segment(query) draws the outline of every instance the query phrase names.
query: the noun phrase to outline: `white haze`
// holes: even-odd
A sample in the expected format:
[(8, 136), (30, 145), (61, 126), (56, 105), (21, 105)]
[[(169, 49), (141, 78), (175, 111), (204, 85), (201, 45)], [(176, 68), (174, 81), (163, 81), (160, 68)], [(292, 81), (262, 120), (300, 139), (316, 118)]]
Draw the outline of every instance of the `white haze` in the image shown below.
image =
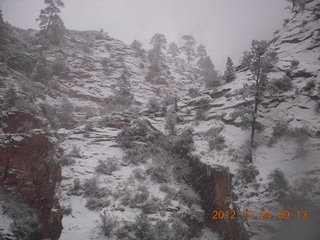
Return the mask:
[[(174, 41), (179, 43), (182, 35), (191, 34), (195, 37), (198, 43), (203, 43), (216, 66), (220, 71), (224, 70), (226, 58), (230, 56), (237, 62), (244, 51), (249, 48), (252, 39), (271, 39), (274, 31), (282, 26), (283, 19), (290, 17), (289, 11), (285, 9), (288, 4), (287, 0), (64, 0), (65, 7), (62, 11), (62, 17), (67, 28), (78, 30), (98, 30), (102, 28), (112, 36), (128, 43), (135, 39), (141, 41), (146, 48), (150, 47), (148, 43), (154, 33), (159, 32), (166, 35), (168, 42)], [(3, 11), (4, 19), (13, 25), (24, 28), (38, 28), (38, 23), (34, 20), (38, 17), (40, 9), (44, 6), (43, 0), (0, 0), (0, 6)]]

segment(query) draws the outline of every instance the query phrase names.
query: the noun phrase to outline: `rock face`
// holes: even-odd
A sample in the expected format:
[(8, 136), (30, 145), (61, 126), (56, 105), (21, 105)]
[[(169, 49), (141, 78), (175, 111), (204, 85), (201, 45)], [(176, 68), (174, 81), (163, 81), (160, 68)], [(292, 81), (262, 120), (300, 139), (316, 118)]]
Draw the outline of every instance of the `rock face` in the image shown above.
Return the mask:
[[(59, 165), (51, 160), (54, 154), (54, 146), (43, 133), (35, 133), (33, 134), (8, 136), (6, 144), (0, 147), (0, 186), (5, 192), (16, 197), (34, 209), (43, 227), (43, 237), (54, 239), (58, 239), (62, 230), (62, 216), (56, 211), (60, 208), (55, 196), (56, 185), (61, 181), (61, 169)], [(23, 125), (23, 122), (15, 121), (18, 119), (23, 119), (21, 112), (19, 116), (15, 115), (11, 115), (7, 120), (11, 123), (15, 122), (17, 127)], [(38, 124), (38, 120), (33, 119), (29, 116), (25, 116), (34, 126)], [(20, 131), (19, 128), (10, 128), (10, 133)]]
[(229, 199), (233, 197), (231, 185), (232, 177), (228, 170), (221, 168), (213, 168), (196, 160), (191, 160), (191, 168), (190, 183), (199, 194), (201, 198), (205, 216), (204, 219), (205, 224), (215, 232), (219, 233), (223, 240), (247, 240), (249, 237), (241, 222), (237, 220), (213, 219), (213, 211), (225, 211), (236, 210), (229, 208)]

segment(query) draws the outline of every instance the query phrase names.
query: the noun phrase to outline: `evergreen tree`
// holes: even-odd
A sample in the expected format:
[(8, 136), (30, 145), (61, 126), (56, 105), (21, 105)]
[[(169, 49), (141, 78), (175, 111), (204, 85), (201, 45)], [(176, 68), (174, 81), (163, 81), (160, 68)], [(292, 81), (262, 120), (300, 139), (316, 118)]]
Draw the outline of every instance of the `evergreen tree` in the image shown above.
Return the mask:
[(5, 107), (7, 108), (14, 107), (17, 101), (18, 100), (17, 95), (14, 88), (9, 88), (7, 92), (5, 94), (4, 99)]
[(201, 58), (199, 59), (198, 63), (197, 63), (200, 70), (200, 77), (202, 81), (203, 82), (207, 85), (206, 86), (210, 88), (218, 86), (220, 84), (219, 75), (217, 71), (216, 71), (213, 63), (212, 62), (210, 57), (208, 55), (207, 57)]
[(37, 65), (36, 63), (35, 69), (31, 77), (32, 80), (35, 81), (42, 82), (46, 82), (47, 80), (51, 80), (52, 76), (52, 73), (48, 65), (46, 58), (42, 55), (41, 55), (38, 60)]
[(65, 30), (64, 23), (60, 16), (59, 15), (61, 11), (60, 8), (64, 7), (64, 3), (60, 0), (44, 0), (45, 5), (46, 4), (45, 8), (41, 10), (39, 18), (36, 20), (40, 22), (39, 24), (40, 30), (41, 28), (40, 34), (50, 41), (51, 43), (55, 45), (59, 45), (63, 37), (63, 35)]
[(152, 48), (149, 52), (149, 56), (152, 64), (159, 67), (159, 66), (164, 60), (164, 55), (163, 51), (166, 49), (167, 41), (164, 35), (160, 33), (158, 33), (154, 35), (151, 40), (150, 43), (153, 47)]
[(195, 48), (194, 50), (195, 44), (195, 40), (193, 36), (189, 35), (184, 35), (182, 38), (185, 42), (181, 49), (184, 51), (187, 57), (187, 59), (188, 65), (194, 59), (195, 53)]
[(145, 51), (142, 47), (142, 43), (136, 40), (135, 40), (130, 44), (131, 48), (135, 51), (135, 56), (138, 57), (144, 57), (145, 55)]
[(251, 164), (253, 161), (252, 155), (254, 143), (255, 132), (258, 126), (257, 119), (258, 108), (261, 102), (263, 94), (266, 89), (267, 78), (267, 74), (272, 70), (273, 66), (277, 59), (276, 53), (268, 48), (268, 43), (265, 41), (259, 41), (253, 40), (252, 43), (251, 49), (249, 52), (245, 52), (242, 61), (244, 67), (251, 72), (252, 76), (253, 84), (247, 87), (248, 91), (247, 92), (249, 96), (253, 96), (254, 100), (253, 106), (250, 107), (252, 108), (248, 111), (250, 115), (249, 122), (251, 130), (250, 139), (250, 147), (247, 159)]
[(167, 55), (168, 55), (172, 58), (176, 58), (180, 53), (180, 51), (176, 43), (172, 42), (173, 43), (170, 43), (167, 51)]
[(227, 59), (226, 65), (226, 69), (224, 73), (224, 78), (227, 83), (233, 81), (235, 78), (235, 70), (234, 68), (232, 59), (229, 56)]
[(130, 105), (132, 102), (134, 98), (134, 97), (131, 91), (131, 86), (129, 81), (128, 80), (130, 77), (130, 75), (128, 71), (126, 70), (125, 69), (118, 80), (117, 87), (117, 91), (115, 95), (115, 99), (114, 99), (116, 103), (120, 103), (122, 105)]
[(200, 44), (197, 48), (197, 52), (196, 56), (200, 58), (201, 59), (208, 56), (207, 55), (207, 54), (205, 46), (202, 44)]

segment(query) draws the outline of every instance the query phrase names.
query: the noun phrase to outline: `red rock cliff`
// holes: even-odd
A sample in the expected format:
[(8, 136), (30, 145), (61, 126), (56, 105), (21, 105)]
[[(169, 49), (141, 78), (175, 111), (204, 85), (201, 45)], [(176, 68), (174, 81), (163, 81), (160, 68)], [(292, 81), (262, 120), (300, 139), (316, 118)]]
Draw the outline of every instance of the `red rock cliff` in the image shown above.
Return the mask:
[[(59, 205), (55, 197), (56, 186), (61, 180), (61, 168), (58, 164), (50, 160), (54, 153), (54, 146), (43, 133), (35, 133), (33, 134), (20, 134), (15, 136), (7, 134), (7, 143), (0, 147), (0, 187), (7, 193), (17, 197), (34, 209), (43, 227), (43, 238), (58, 239), (62, 230), (62, 216), (56, 212), (59, 210)], [(39, 121), (28, 115), (23, 116), (20, 112), (17, 116), (14, 114), (1, 119), (5, 126), (8, 126), (6, 132), (14, 133), (21, 132), (21, 126), (24, 126), (23, 120), (27, 120), (30, 126), (39, 126)]]

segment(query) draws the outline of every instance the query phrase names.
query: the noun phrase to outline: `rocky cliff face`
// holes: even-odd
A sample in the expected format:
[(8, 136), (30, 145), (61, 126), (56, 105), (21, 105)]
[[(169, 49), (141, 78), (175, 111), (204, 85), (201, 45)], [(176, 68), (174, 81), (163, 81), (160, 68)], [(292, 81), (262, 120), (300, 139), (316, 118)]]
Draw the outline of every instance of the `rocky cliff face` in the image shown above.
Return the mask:
[(59, 213), (60, 206), (55, 196), (57, 184), (61, 181), (61, 169), (58, 163), (54, 159), (54, 145), (43, 132), (28, 133), (22, 128), (28, 124), (29, 130), (35, 127), (39, 128), (41, 125), (40, 120), (27, 114), (14, 112), (2, 117), (2, 124), (5, 124), (4, 132), (9, 133), (0, 148), (0, 184), (2, 191), (10, 195), (27, 204), (30, 208), (34, 210), (43, 228), (41, 230), (44, 238), (58, 239), (62, 230), (62, 217)]

